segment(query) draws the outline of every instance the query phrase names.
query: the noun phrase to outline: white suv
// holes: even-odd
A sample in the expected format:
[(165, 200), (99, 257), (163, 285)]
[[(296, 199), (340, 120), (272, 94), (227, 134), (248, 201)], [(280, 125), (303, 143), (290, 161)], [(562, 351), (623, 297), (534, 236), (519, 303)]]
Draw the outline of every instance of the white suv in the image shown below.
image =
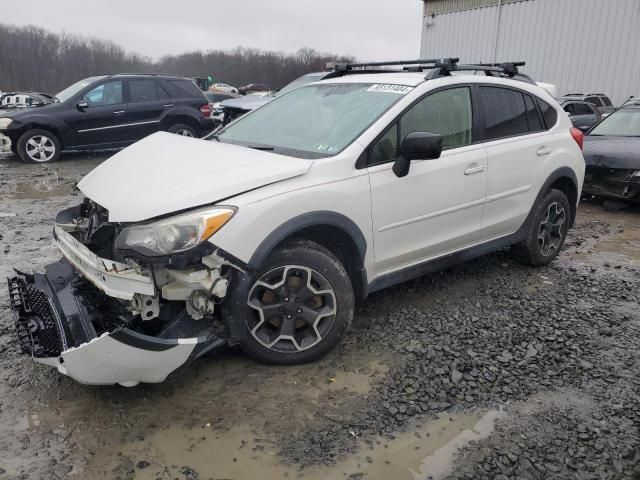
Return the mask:
[(21, 275), (9, 280), (19, 339), (26, 352), (83, 383), (131, 385), (161, 381), (179, 367), (223, 344), (239, 344), (250, 356), (269, 363), (289, 364), (314, 360), (331, 350), (342, 338), (354, 314), (354, 306), (372, 292), (513, 244), (532, 265), (546, 265), (557, 255), (575, 218), (585, 170), (581, 149), (582, 135), (550, 95), (512, 66), (459, 65), (455, 60), (420, 61), (402, 70), (388, 72), (391, 65), (340, 65), (329, 79), (301, 87), (248, 114), (204, 141), (159, 132), (120, 152), (88, 174), (78, 186), (86, 198), (83, 204), (59, 213), (53, 232), (64, 259), (47, 267), (45, 274)]

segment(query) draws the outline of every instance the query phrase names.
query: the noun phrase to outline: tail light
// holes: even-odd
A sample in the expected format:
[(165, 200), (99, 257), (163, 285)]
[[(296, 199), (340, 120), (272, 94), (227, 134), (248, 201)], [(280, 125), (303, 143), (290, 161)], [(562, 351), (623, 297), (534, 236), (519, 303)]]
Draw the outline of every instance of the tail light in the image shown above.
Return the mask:
[(202, 104), (199, 109), (203, 116), (208, 117), (211, 115), (211, 108), (209, 104), (208, 103), (203, 105)]
[(572, 127), (570, 131), (572, 137), (576, 142), (582, 151), (583, 148), (584, 142), (584, 133), (580, 130), (578, 128)]

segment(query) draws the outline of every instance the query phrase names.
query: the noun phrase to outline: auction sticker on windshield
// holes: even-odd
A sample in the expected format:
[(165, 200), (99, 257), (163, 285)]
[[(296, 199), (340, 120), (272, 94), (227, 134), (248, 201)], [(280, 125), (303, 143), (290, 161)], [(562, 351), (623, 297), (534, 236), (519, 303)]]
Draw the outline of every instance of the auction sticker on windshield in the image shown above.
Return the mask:
[(392, 93), (403, 95), (407, 94), (413, 90), (413, 87), (404, 86), (400, 85), (384, 84), (375, 84), (370, 87), (367, 91), (371, 92)]

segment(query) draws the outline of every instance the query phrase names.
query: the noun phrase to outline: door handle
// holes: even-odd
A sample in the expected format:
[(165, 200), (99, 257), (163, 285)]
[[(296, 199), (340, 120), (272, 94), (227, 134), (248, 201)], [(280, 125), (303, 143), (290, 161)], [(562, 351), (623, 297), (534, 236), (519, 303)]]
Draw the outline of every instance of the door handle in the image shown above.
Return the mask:
[(486, 169), (484, 165), (478, 165), (476, 164), (475, 166), (471, 166), (463, 171), (466, 176), (477, 174), (482, 172)]
[(125, 113), (125, 110), (119, 110), (121, 111), (116, 111), (112, 113), (115, 115), (121, 115)]
[(553, 151), (549, 148), (544, 146), (538, 149), (536, 153), (539, 156), (543, 156), (548, 155)]
[(165, 108), (169, 108), (174, 106), (174, 104), (166, 104), (162, 106)]

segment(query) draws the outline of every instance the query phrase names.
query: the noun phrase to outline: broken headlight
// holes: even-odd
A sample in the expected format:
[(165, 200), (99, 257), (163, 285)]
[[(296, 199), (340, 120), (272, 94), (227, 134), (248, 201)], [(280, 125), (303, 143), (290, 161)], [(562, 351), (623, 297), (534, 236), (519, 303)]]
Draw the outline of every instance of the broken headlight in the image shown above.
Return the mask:
[(120, 250), (132, 250), (146, 256), (160, 256), (184, 252), (200, 244), (209, 238), (233, 217), (236, 211), (234, 207), (217, 207), (187, 213), (171, 217), (151, 223), (127, 227), (117, 237), (115, 247)]

